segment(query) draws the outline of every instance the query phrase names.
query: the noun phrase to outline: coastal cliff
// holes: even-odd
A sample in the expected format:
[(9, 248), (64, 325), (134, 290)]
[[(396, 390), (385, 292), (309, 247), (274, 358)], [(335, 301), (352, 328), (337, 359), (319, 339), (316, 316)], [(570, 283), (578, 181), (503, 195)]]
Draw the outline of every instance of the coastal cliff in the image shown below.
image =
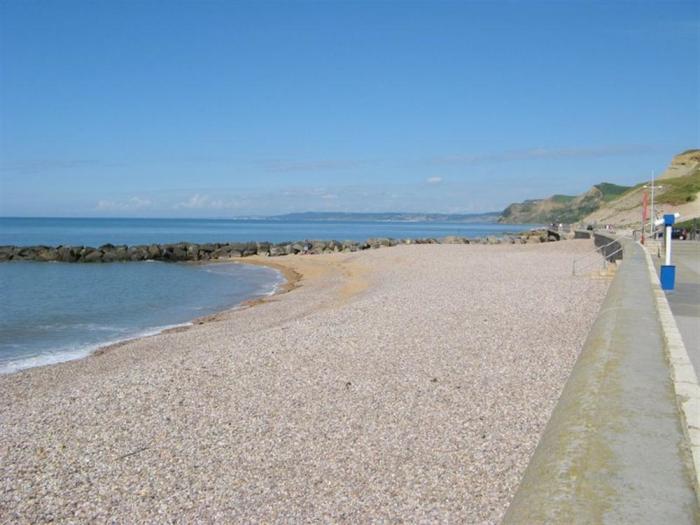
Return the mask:
[(578, 196), (556, 195), (543, 199), (529, 200), (509, 205), (503, 212), (499, 222), (516, 224), (521, 223), (575, 223), (613, 199), (627, 191), (630, 187), (604, 182), (594, 186), (586, 192)]
[[(606, 182), (594, 185), (591, 189), (577, 196), (557, 195), (542, 199), (534, 199), (511, 204), (503, 211), (499, 222), (512, 224), (527, 223), (557, 223), (614, 224), (620, 226), (630, 226), (638, 224), (641, 218), (643, 193), (647, 190), (648, 181), (644, 181), (632, 186), (624, 186)], [(673, 157), (668, 167), (657, 180), (657, 191), (655, 197), (656, 209), (658, 213), (679, 213), (685, 220), (700, 216), (700, 149), (689, 149)]]
[[(692, 149), (675, 156), (667, 168), (655, 182), (657, 187), (655, 196), (654, 211), (657, 216), (666, 213), (679, 213), (683, 220), (689, 220), (700, 216), (700, 158), (700, 149)], [(648, 191), (649, 180), (636, 185), (617, 198), (585, 216), (581, 221), (587, 224), (615, 224), (621, 226), (629, 226), (638, 227), (642, 214), (643, 193)]]

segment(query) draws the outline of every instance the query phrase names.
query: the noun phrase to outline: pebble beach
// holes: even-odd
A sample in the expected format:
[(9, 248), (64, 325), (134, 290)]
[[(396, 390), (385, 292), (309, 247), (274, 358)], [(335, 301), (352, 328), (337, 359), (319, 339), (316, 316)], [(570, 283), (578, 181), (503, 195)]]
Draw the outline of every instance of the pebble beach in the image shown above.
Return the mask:
[[(165, 523), (218, 522), (426, 522), (499, 523), (506, 510), (606, 294), (608, 280), (593, 276), (571, 276), (572, 259), (593, 249), (590, 239), (539, 244), (406, 245), (349, 253), (285, 256), (272, 261), (290, 281), (280, 294), (247, 307), (226, 311), (181, 329), (124, 343), (80, 360), (0, 376), (0, 522)], [(245, 258), (246, 263), (269, 264), (267, 257)]]

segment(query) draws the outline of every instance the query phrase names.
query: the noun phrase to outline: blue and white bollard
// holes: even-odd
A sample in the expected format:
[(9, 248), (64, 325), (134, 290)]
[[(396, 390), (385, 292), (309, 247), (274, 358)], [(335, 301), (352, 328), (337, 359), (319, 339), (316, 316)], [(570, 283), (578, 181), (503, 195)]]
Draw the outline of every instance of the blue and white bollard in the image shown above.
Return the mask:
[(675, 221), (675, 214), (665, 214), (664, 217), (665, 232), (664, 230), (665, 248), (665, 264), (661, 265), (660, 274), (660, 279), (662, 290), (673, 290), (675, 286), (675, 265), (671, 265), (672, 227)]

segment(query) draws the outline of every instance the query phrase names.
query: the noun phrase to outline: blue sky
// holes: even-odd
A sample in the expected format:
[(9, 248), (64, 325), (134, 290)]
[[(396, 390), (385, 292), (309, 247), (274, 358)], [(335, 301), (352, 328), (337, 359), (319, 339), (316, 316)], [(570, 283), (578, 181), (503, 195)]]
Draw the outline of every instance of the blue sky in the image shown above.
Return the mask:
[(397, 2), (84, 1), (43, 2), (0, 0), (0, 216), (39, 216), (225, 217), (311, 210), (469, 212), (499, 210), (513, 201), (559, 193), (578, 193), (599, 182), (636, 183), (663, 169), (674, 153), (700, 145), (700, 16), (698, 2)]

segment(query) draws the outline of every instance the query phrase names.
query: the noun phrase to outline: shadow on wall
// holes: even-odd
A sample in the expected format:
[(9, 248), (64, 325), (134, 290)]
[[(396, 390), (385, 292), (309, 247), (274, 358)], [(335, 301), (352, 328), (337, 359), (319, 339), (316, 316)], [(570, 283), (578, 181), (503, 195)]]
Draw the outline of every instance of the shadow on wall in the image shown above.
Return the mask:
[(593, 236), (595, 246), (600, 249), (600, 252), (608, 262), (615, 262), (623, 258), (623, 252), (621, 243), (611, 234), (604, 234), (595, 232)]

